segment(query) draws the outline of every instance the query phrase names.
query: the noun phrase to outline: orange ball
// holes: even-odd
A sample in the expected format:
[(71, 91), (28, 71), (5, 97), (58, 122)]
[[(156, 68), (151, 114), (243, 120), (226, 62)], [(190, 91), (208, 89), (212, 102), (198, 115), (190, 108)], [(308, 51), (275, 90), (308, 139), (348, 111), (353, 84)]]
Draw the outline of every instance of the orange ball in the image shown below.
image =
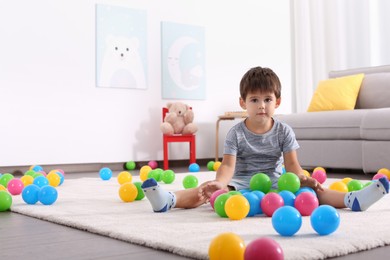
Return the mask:
[(351, 180), (354, 180), (352, 178), (348, 177), (344, 178), (341, 180), (341, 181), (347, 185)]
[(233, 233), (229, 232), (220, 234), (213, 239), (210, 244), (208, 252), (210, 260), (243, 260), (245, 251), (245, 244), (243, 239), (239, 236)]
[(144, 167), (143, 165), (140, 169), (140, 177), (141, 181), (144, 181), (149, 178), (148, 177), (149, 172), (153, 169), (150, 166), (146, 165)]
[(20, 178), (20, 179), (24, 185), (24, 187), (29, 186), (27, 185), (33, 184), (34, 178), (32, 176), (28, 175), (25, 175)]
[(380, 173), (385, 175), (388, 179), (389, 181), (390, 179), (390, 170), (386, 168), (383, 168), (379, 169), (377, 173)]
[(305, 170), (303, 170), (303, 174), (308, 177), (310, 177), (310, 175), (309, 171)]
[(337, 182), (333, 182), (329, 187), (330, 190), (334, 190), (342, 192), (348, 192), (348, 188), (347, 184), (346, 184), (342, 181), (335, 181)]
[(313, 169), (313, 173), (314, 172), (318, 170), (322, 171), (326, 173), (326, 170), (322, 167), (317, 167)]
[(127, 182), (132, 182), (132, 175), (127, 171), (123, 171), (118, 174), (117, 179), (118, 183), (121, 185)]
[(233, 195), (226, 200), (225, 207), (225, 211), (230, 220), (240, 220), (244, 218), (248, 215), (250, 208), (249, 202), (248, 201), (244, 196), (240, 195)]
[(49, 175), (48, 173), (46, 177), (48, 179), (50, 186), (56, 187), (60, 185), (61, 180), (60, 176), (55, 172), (51, 171), (50, 173), (49, 171)]
[(213, 166), (214, 171), (217, 171), (219, 168), (221, 164), (221, 162), (217, 161), (216, 161)]
[(138, 191), (137, 186), (130, 182), (129, 182), (122, 184), (119, 189), (119, 195), (122, 201), (127, 202), (133, 202), (136, 198), (138, 195)]

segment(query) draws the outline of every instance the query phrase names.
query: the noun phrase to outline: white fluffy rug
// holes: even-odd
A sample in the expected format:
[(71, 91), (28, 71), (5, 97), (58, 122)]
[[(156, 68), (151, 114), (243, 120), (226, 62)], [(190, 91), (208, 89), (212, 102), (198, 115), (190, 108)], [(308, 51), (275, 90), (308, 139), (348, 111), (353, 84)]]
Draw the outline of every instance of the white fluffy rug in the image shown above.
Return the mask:
[[(115, 177), (105, 182), (97, 177), (65, 180), (64, 184), (57, 188), (59, 195), (58, 200), (52, 206), (45, 206), (39, 203), (35, 205), (26, 205), (20, 196), (15, 196), (11, 210), (15, 212), (125, 241), (171, 252), (180, 255), (198, 259), (207, 259), (210, 241), (218, 234), (225, 232), (234, 232), (243, 238), (246, 244), (259, 237), (266, 236), (274, 239), (282, 246), (286, 259), (323, 259), (347, 254), (390, 244), (390, 226), (388, 222), (390, 218), (390, 196), (386, 196), (367, 211), (358, 213), (347, 210), (339, 210), (341, 218), (340, 226), (337, 231), (327, 236), (318, 236), (311, 227), (309, 217), (304, 217), (301, 229), (293, 237), (283, 237), (277, 234), (272, 227), (271, 219), (261, 215), (236, 221), (218, 217), (208, 204), (195, 209), (188, 210), (174, 209), (167, 213), (153, 213), (150, 205), (146, 198), (142, 200), (129, 203), (122, 202), (118, 195), (119, 185)], [(166, 189), (172, 191), (182, 189), (182, 180), (185, 174), (177, 174), (174, 184), (161, 184)], [(197, 176), (200, 182), (214, 178), (214, 172), (192, 173)], [(132, 181), (140, 181), (136, 175)], [(334, 181), (330, 179), (326, 183)]]

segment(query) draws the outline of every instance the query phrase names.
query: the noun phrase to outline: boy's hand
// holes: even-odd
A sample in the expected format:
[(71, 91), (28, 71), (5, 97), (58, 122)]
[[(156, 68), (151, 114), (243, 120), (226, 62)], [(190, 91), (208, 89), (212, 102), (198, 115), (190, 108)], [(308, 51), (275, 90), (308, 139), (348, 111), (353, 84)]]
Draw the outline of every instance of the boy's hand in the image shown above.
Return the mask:
[(303, 174), (298, 175), (299, 178), (301, 183), (301, 187), (309, 187), (313, 189), (315, 191), (322, 191), (324, 190), (321, 184), (315, 179), (311, 177), (309, 177)]
[(209, 201), (210, 198), (212, 194), (216, 191), (220, 189), (227, 189), (226, 185), (225, 185), (218, 181), (214, 180), (213, 181), (209, 181), (204, 183), (199, 187), (199, 191), (198, 195), (201, 200), (204, 200)]

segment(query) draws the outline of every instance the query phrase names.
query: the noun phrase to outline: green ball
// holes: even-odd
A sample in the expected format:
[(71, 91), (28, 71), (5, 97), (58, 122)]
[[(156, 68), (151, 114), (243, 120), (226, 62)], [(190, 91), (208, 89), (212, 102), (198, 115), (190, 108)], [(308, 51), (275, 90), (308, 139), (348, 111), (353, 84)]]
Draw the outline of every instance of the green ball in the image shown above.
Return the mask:
[(363, 185), (361, 181), (357, 180), (353, 180), (349, 181), (347, 185), (348, 189), (349, 192), (353, 191), (357, 191), (362, 189), (363, 187)]
[(242, 193), (238, 191), (233, 190), (228, 192), (230, 195), (242, 195)]
[(6, 191), (0, 191), (0, 212), (2, 212), (6, 211), (10, 209), (12, 204), (12, 196)]
[(225, 206), (227, 199), (231, 197), (232, 195), (228, 193), (225, 193), (220, 195), (215, 199), (214, 204), (214, 210), (220, 217), (227, 218), (227, 215), (225, 211)]
[(183, 182), (182, 182), (185, 189), (194, 188), (198, 186), (198, 181), (197, 177), (196, 177), (193, 175), (188, 175), (184, 177)]
[(145, 196), (145, 195), (141, 186), (142, 184), (142, 182), (133, 182), (133, 183), (136, 187), (138, 191), (137, 198), (136, 196), (135, 200), (142, 200)]
[(128, 161), (130, 162), (126, 162), (125, 167), (127, 170), (134, 170), (136, 167), (136, 163), (133, 161)]
[(214, 166), (214, 163), (216, 162), (213, 161), (209, 161), (207, 164), (207, 169), (210, 171), (214, 171), (214, 167), (213, 169)]
[(14, 178), (14, 176), (13, 175), (9, 173), (7, 173), (3, 174), (0, 178), (0, 184), (4, 186), (6, 189), (7, 187), (7, 186), (10, 180)]
[(271, 188), (272, 184), (271, 180), (270, 180), (269, 176), (263, 173), (257, 173), (251, 177), (250, 184), (250, 188), (252, 191), (256, 190), (261, 191), (266, 194), (267, 193), (268, 193)]
[(34, 175), (37, 173), (33, 170), (30, 170), (26, 171), (24, 175), (28, 175), (34, 177)]
[(300, 186), (300, 181), (299, 177), (295, 174), (291, 172), (286, 172), (279, 177), (278, 182), (278, 190), (281, 191), (285, 190), (295, 193), (299, 190)]
[(174, 171), (170, 170), (167, 170), (163, 172), (161, 176), (161, 180), (166, 184), (172, 184), (175, 179), (175, 175)]

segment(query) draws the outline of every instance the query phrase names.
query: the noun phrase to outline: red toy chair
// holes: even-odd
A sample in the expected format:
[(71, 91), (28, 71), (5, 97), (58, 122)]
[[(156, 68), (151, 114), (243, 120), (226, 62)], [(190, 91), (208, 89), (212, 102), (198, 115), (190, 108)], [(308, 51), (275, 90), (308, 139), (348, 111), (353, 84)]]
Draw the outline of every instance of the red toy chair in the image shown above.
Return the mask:
[[(163, 166), (164, 170), (165, 170), (169, 169), (168, 162), (168, 143), (173, 142), (189, 142), (190, 156), (190, 164), (195, 163), (196, 161), (196, 147), (195, 136), (194, 134), (186, 135), (179, 134), (169, 135), (164, 134), (163, 137), (163, 153), (164, 161)], [(164, 107), (162, 109), (162, 114), (163, 122), (168, 111), (168, 108)]]

